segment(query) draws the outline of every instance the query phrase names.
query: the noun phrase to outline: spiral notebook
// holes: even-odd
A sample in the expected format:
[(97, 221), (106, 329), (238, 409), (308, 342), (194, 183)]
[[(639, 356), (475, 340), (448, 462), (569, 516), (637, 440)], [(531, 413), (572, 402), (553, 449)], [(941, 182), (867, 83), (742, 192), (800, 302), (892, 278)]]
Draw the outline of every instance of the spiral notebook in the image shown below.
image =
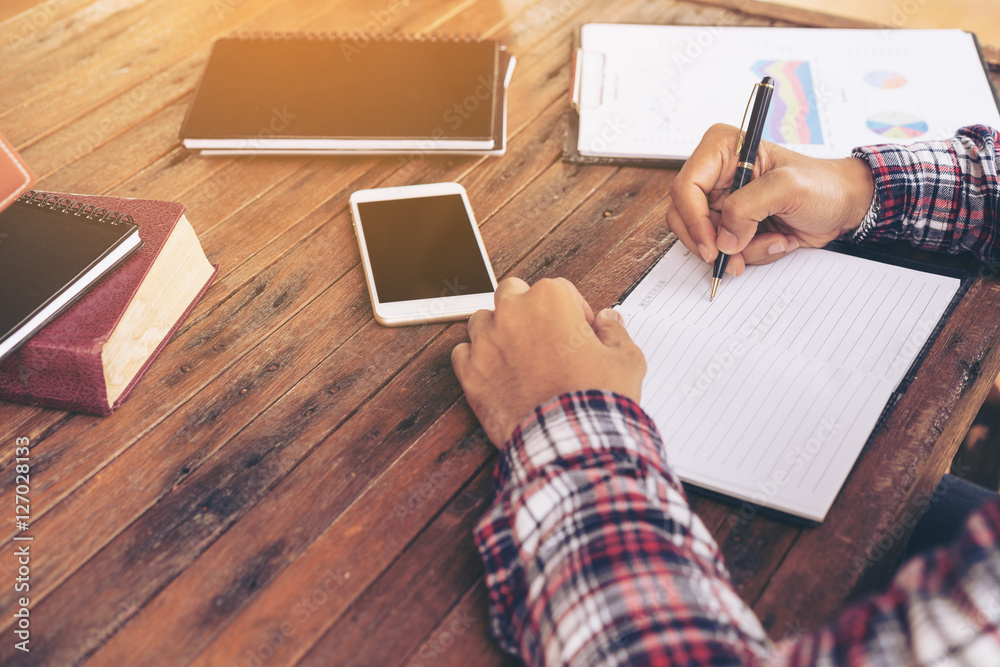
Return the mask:
[(813, 522), (822, 522), (887, 406), (893, 405), (964, 287), (962, 277), (927, 266), (901, 266), (831, 250), (800, 249), (776, 263), (749, 267), (741, 277), (727, 276), (715, 301), (708, 300), (711, 267), (677, 242), (617, 306), (631, 335), (647, 357), (648, 370), (642, 388), (642, 405), (662, 432), (667, 458), (682, 480), (701, 488)]
[(96, 211), (118, 211), (118, 221), (135, 220), (143, 242), (142, 247), (0, 362), (0, 399), (107, 416), (127, 398), (209, 286), (219, 268), (210, 263), (185, 212), (185, 206), (178, 202), (62, 193), (31, 192), (22, 196), (22, 204), (45, 213), (55, 223), (75, 224), (73, 212), (94, 211), (95, 222), (100, 217)]
[(334, 34), (253, 34), (217, 40), (180, 133), (185, 147), (213, 154), (249, 151), (270, 153), (449, 152), (502, 153), (506, 132), (506, 90), (515, 61), (497, 41), (462, 38), (387, 36), (375, 37)]
[(62, 198), (37, 200), (24, 194), (0, 214), (0, 360), (70, 305), (142, 245), (137, 226), (131, 216)]

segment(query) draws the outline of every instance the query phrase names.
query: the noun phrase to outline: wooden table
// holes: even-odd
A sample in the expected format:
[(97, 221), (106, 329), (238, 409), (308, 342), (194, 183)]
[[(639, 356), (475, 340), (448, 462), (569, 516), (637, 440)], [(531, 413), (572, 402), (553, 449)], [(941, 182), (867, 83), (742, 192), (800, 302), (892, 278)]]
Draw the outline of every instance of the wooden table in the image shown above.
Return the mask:
[[(561, 161), (572, 30), (587, 21), (765, 25), (773, 22), (713, 7), (665, 0), (421, 0), (375, 4), (352, 0), (53, 0), (0, 25), (0, 126), (41, 176), (41, 189), (182, 200), (211, 260), (222, 265), (220, 277), (125, 405), (107, 419), (0, 403), (0, 506), (6, 507), (0, 556), (0, 664), (29, 664), (11, 646), (14, 591), (13, 460), (15, 437), (31, 440), (31, 664), (368, 665), (420, 664), (485, 665), (507, 661), (488, 637), (482, 569), (470, 531), (490, 501), (495, 452), (485, 440), (451, 370), (448, 353), (466, 335), (463, 324), (386, 329), (373, 322), (345, 204), (351, 190), (373, 186), (456, 180), (466, 185), (498, 274), (534, 279), (562, 275), (576, 282), (595, 308), (609, 305), (671, 241), (662, 219), (670, 170), (573, 166)], [(349, 30), (377, 20), (391, 30), (471, 33), (500, 38), (519, 59), (510, 93), (509, 152), (501, 158), (204, 158), (180, 148), (177, 132), (213, 40), (234, 30)], [(999, 368), (1000, 287), (979, 279), (940, 337), (911, 388), (848, 481), (823, 526), (804, 530), (698, 497), (693, 502), (721, 544), (737, 585), (776, 639), (816, 627), (888, 569), (912, 514), (937, 484)]]

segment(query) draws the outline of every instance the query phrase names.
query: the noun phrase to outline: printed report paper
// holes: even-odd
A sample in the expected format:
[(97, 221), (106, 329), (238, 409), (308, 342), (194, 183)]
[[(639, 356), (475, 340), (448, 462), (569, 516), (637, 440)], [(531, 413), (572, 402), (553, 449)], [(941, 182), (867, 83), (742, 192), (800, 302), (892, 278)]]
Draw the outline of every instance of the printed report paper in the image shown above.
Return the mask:
[(775, 79), (775, 89), (763, 138), (814, 157), (846, 157), (855, 146), (951, 138), (960, 127), (980, 123), (1000, 128), (1000, 113), (972, 35), (959, 30), (885, 30), (590, 24), (582, 26), (578, 67), (579, 153), (590, 157), (686, 159), (691, 153), (712, 123), (739, 124), (754, 84), (767, 74)]

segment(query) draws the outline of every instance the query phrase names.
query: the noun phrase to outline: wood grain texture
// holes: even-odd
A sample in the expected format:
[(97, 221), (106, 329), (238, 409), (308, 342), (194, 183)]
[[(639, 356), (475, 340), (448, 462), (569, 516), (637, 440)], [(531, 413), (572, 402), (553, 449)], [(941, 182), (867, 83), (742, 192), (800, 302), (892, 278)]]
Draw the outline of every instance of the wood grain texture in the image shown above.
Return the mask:
[[(151, 665), (512, 664), (489, 638), (485, 588), (470, 529), (488, 504), (495, 455), (465, 402), (450, 366), (449, 351), (466, 336), (462, 323), (386, 329), (372, 320), (347, 207), (349, 192), (365, 187), (456, 180), (466, 185), (498, 276), (569, 277), (597, 309), (611, 304), (673, 240), (662, 221), (672, 170), (574, 166), (561, 162), (573, 30), (587, 21), (765, 25), (794, 16), (763, 17), (693, 2), (546, 0), (422, 0), (374, 4), (351, 0), (50, 0), (0, 24), (1, 84), (0, 125), (41, 175), (40, 188), (182, 201), (210, 260), (223, 266), (218, 279), (119, 412), (105, 419), (0, 402), (0, 469), (10, 474), (15, 437), (30, 437), (32, 472), (32, 648), (33, 664)], [(348, 30), (369, 25), (386, 32), (470, 33), (499, 38), (519, 59), (510, 91), (509, 150), (504, 157), (203, 158), (181, 148), (177, 133), (213, 40), (237, 30)], [(898, 543), (881, 546), (926, 502), (1000, 367), (996, 322), (977, 313), (1000, 312), (1000, 286), (984, 275), (940, 338), (912, 387), (861, 461), (822, 527), (805, 531), (737, 507), (693, 495), (692, 503), (723, 547), (739, 591), (758, 610), (774, 638), (816, 625), (885, 574)], [(15, 600), (11, 516), (0, 524), (0, 632), (9, 633)], [(0, 506), (14, 504), (14, 488), (0, 485)], [(13, 660), (13, 647), (0, 643), (0, 664)]]
[(942, 2), (930, 12), (926, 11), (925, 1), (910, 3), (870, 3), (860, 2), (842, 7), (843, 2), (830, 6), (832, 14), (814, 9), (817, 3), (812, 0), (786, 2), (765, 0), (692, 0), (692, 1), (802, 26), (833, 28), (871, 28), (875, 29), (959, 27), (978, 33), (984, 56), (992, 71), (1000, 71), (1000, 42), (997, 38), (997, 27), (988, 17), (997, 12), (990, 0), (972, 0), (984, 8), (985, 17), (974, 17), (976, 11), (965, 4), (970, 14), (963, 22), (955, 23), (946, 18), (939, 24), (935, 17), (949, 17), (951, 3)]

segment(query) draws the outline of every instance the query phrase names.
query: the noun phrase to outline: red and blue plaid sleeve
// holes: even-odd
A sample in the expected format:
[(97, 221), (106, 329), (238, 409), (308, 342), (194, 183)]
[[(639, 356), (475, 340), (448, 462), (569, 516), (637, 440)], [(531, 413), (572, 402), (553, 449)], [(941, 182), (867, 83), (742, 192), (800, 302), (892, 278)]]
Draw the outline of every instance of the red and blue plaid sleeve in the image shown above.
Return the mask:
[(531, 665), (826, 665), (859, 664), (873, 666), (998, 664), (1000, 637), (1000, 505), (988, 506), (973, 515), (959, 539), (949, 547), (913, 559), (899, 572), (887, 591), (851, 606), (827, 627), (773, 646), (754, 615), (735, 592), (714, 540), (690, 509), (678, 479), (667, 465), (659, 434), (648, 416), (631, 400), (612, 393), (593, 391), (564, 394), (541, 406), (514, 431), (495, 472), (495, 501), (474, 532), (484, 562), (490, 605), (491, 630), (503, 648)]
[(874, 177), (879, 210), (875, 226), (867, 239), (886, 242), (904, 239), (919, 248), (953, 254), (969, 251), (991, 266), (1000, 265), (1000, 184), (996, 146), (1000, 133), (986, 126), (979, 125), (962, 128), (953, 139), (909, 144), (856, 147), (853, 154), (868, 161)]
[(637, 404), (617, 394), (592, 391), (563, 395), (543, 405), (515, 431), (495, 472), (495, 502), (476, 528), (476, 540), (484, 560), (490, 599), (492, 630), (503, 648), (533, 665), (676, 664), (744, 665), (756, 662), (769, 645), (758, 620), (734, 591), (712, 536), (689, 508), (679, 481), (667, 467), (658, 431)]

